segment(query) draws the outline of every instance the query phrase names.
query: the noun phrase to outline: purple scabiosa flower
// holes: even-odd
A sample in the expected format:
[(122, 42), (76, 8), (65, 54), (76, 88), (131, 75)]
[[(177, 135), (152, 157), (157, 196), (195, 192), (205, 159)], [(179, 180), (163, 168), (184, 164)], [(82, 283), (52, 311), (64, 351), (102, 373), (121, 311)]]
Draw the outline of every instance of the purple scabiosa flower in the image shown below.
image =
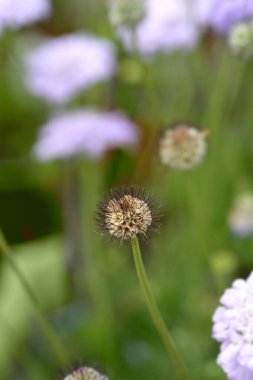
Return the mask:
[(51, 8), (49, 0), (0, 0), (0, 33), (3, 29), (8, 28), (15, 29), (27, 24), (29, 24), (45, 18), (50, 15)]
[(108, 150), (118, 147), (125, 146), (135, 147), (139, 139), (139, 131), (136, 125), (125, 116), (119, 112), (101, 112), (91, 109), (81, 110), (82, 109), (63, 113), (53, 117), (48, 123), (41, 128), (38, 140), (34, 147), (33, 151), (38, 160), (43, 161), (60, 158), (64, 158), (79, 154), (83, 154), (91, 158), (99, 158)]
[(73, 34), (49, 39), (40, 46), (28, 54), (25, 59), (26, 75), (26, 82), (28, 87), (34, 94), (54, 103), (64, 103), (68, 101), (82, 89), (86, 89), (99, 81), (103, 81), (113, 76), (116, 68), (115, 50), (113, 45), (109, 40), (93, 36), (83, 33)]
[[(149, 57), (158, 51), (169, 52), (178, 49), (191, 50), (195, 45), (198, 38), (198, 34), (196, 26), (191, 14), (191, 8), (186, 0), (166, 0), (146, 0), (146, 15), (143, 20), (139, 23), (135, 30), (136, 45), (139, 52), (145, 57)], [(133, 37), (131, 28), (123, 27), (118, 29), (118, 33), (126, 48), (130, 51), (133, 49), (132, 43)]]
[(213, 336), (217, 341), (221, 342), (221, 348), (217, 362), (223, 369), (230, 380), (253, 380), (253, 315), (253, 271), (246, 280), (238, 279), (232, 283), (232, 287), (226, 290), (220, 301), (222, 305), (217, 308), (214, 314), (213, 319), (214, 324), (213, 329)]
[(239, 22), (253, 18), (253, 0), (196, 0), (195, 7), (195, 13), (198, 20), (203, 24), (209, 25), (219, 32), (223, 34), (227, 34), (232, 26)]
[(229, 215), (228, 221), (230, 228), (234, 234), (240, 237), (245, 237), (253, 234), (253, 193), (244, 193), (239, 195), (236, 199), (232, 209)]

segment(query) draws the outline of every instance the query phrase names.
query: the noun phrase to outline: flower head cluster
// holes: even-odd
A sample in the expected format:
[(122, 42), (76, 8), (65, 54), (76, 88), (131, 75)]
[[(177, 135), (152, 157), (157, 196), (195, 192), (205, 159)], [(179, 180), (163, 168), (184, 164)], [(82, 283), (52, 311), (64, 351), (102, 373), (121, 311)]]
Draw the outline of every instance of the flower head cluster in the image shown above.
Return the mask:
[(101, 374), (97, 371), (92, 368), (86, 367), (81, 367), (69, 375), (68, 375), (62, 380), (108, 380), (108, 378), (104, 375)]
[(122, 187), (111, 191), (108, 197), (99, 204), (97, 215), (97, 223), (99, 228), (103, 233), (107, 233), (111, 236), (125, 240), (134, 238), (138, 235), (145, 235), (149, 229), (154, 228), (158, 221), (159, 217), (155, 212), (152, 200), (146, 195), (144, 191), (133, 187)]
[(234, 25), (231, 29), (228, 36), (228, 44), (234, 54), (239, 55), (246, 57), (252, 55), (253, 51), (253, 22), (252, 20), (250, 21), (245, 21)]
[(82, 89), (86, 89), (96, 83), (112, 77), (115, 72), (116, 67), (115, 50), (113, 44), (107, 40), (102, 38), (98, 38), (84, 33), (78, 33), (49, 39), (27, 55), (25, 59), (26, 75), (26, 82), (29, 89), (36, 95), (54, 103), (63, 103), (68, 101)]
[(124, 25), (130, 26), (134, 26), (144, 18), (146, 10), (145, 3), (146, 0), (109, 0), (108, 3), (109, 18), (112, 25), (117, 27)]
[(162, 163), (169, 166), (174, 169), (187, 170), (191, 169), (195, 166), (202, 161), (206, 151), (206, 143), (205, 138), (207, 134), (207, 131), (199, 131), (196, 129), (187, 125), (182, 124), (172, 129), (167, 130), (162, 138), (160, 142), (160, 158)]
[(8, 28), (15, 29), (27, 24), (29, 24), (45, 18), (49, 16), (51, 9), (49, 0), (0, 0), (0, 33), (3, 29)]
[(223, 369), (230, 380), (251, 380), (253, 377), (253, 271), (250, 276), (245, 280), (239, 279), (233, 282), (232, 287), (226, 290), (221, 299), (222, 306), (218, 307), (214, 314), (213, 319), (214, 324), (213, 329), (213, 336), (217, 341), (221, 342), (221, 349), (218, 358), (218, 363)]
[(236, 200), (232, 210), (229, 216), (228, 222), (231, 229), (237, 236), (244, 237), (253, 234), (253, 193), (244, 193), (239, 195)]
[(101, 112), (91, 109), (81, 110), (74, 110), (76, 111), (62, 113), (54, 117), (45, 125), (41, 128), (38, 140), (33, 149), (35, 155), (39, 160), (44, 161), (59, 158), (64, 158), (79, 154), (83, 154), (92, 158), (99, 158), (108, 150), (118, 147), (125, 146), (136, 146), (139, 139), (139, 132), (137, 126), (126, 117), (119, 112)]
[[(198, 38), (198, 34), (197, 27), (193, 19), (188, 2), (187, 0), (146, 0), (146, 15), (138, 25), (135, 31), (136, 45), (140, 54), (144, 57), (150, 58), (155, 53), (160, 51), (165, 52), (169, 52), (178, 49), (191, 50), (195, 45)], [(133, 49), (133, 40), (131, 28), (123, 27), (118, 29), (118, 34), (127, 50), (132, 51)]]

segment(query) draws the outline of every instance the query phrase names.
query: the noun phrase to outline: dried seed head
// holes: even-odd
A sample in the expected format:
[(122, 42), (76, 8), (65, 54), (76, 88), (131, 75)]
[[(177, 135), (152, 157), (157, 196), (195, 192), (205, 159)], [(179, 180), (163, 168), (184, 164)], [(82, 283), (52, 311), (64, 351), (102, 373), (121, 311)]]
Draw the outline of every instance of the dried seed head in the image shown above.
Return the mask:
[(206, 151), (206, 143), (205, 139), (208, 134), (208, 131), (199, 131), (193, 127), (186, 125), (182, 124), (172, 129), (167, 130), (162, 138), (160, 142), (160, 158), (162, 163), (169, 166), (174, 169), (189, 170), (202, 161)]
[(108, 0), (108, 4), (109, 18), (112, 25), (116, 27), (123, 26), (128, 26), (133, 27), (143, 19), (145, 15), (146, 11), (146, 0)]
[(82, 367), (80, 368), (72, 373), (72, 374), (66, 376), (63, 380), (108, 380), (108, 378), (106, 376), (102, 375), (98, 372), (92, 368), (86, 367)]
[(157, 223), (158, 219), (158, 215), (153, 212), (153, 204), (149, 197), (147, 197), (144, 191), (136, 189), (133, 187), (124, 187), (118, 189), (112, 190), (106, 200), (102, 201), (99, 205), (97, 215), (97, 223), (100, 229), (104, 232), (109, 233), (109, 235), (122, 239), (131, 239), (139, 235), (146, 235), (147, 231)]

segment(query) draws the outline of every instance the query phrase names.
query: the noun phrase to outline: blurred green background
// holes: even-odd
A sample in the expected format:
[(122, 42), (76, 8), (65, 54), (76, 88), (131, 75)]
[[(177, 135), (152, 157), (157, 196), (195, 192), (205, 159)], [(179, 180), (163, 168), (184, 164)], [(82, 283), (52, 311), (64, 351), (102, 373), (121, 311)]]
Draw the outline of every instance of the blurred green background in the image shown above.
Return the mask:
[[(252, 134), (253, 62), (233, 57), (222, 39), (209, 33), (203, 37), (195, 51), (188, 53), (179, 52), (158, 56), (150, 63), (141, 62), (125, 53), (115, 38), (114, 32), (105, 17), (105, 5), (100, 1), (54, 1), (54, 16), (48, 21), (16, 32), (8, 31), (0, 39), (0, 225), (13, 250), (16, 261), (31, 284), (52, 324), (69, 354), (74, 368), (80, 365), (91, 365), (107, 373), (111, 380), (160, 379), (176, 378), (150, 317), (137, 281), (129, 244), (121, 244), (100, 237), (95, 228), (94, 217), (96, 204), (111, 186), (134, 183), (150, 190), (160, 207), (163, 217), (161, 229), (141, 245), (147, 270), (161, 311), (187, 364), (192, 379), (220, 380), (226, 377), (216, 363), (219, 346), (211, 339), (212, 315), (224, 290), (235, 277), (245, 277), (251, 272), (253, 263), (253, 237), (240, 239), (232, 235), (228, 226), (227, 219), (236, 194), (253, 188), (253, 143)], [(136, 155), (120, 149), (108, 153), (104, 159), (94, 162), (83, 157), (72, 163), (60, 162), (40, 164), (33, 161), (30, 153), (39, 128), (48, 118), (50, 107), (29, 94), (22, 81), (22, 54), (28, 49), (29, 41), (39, 34), (57, 35), (81, 29), (113, 39), (118, 46), (119, 71), (112, 84), (97, 85), (79, 96), (70, 106), (97, 105), (105, 109), (120, 108), (142, 128), (143, 136), (140, 148)], [(2, 256), (0, 263), (0, 378), (6, 380), (45, 380), (60, 379), (72, 369), (61, 372), (36, 321), (31, 305), (18, 280)], [(200, 128), (210, 130), (207, 155), (201, 165), (190, 172), (176, 172), (162, 166), (158, 156), (158, 142), (163, 130), (179, 121), (186, 121)], [(68, 271), (65, 264), (66, 248), (78, 244), (82, 245), (82, 264)], [(71, 202), (78, 203), (73, 220), (68, 219), (68, 207), (64, 209), (64, 189), (70, 192), (69, 185), (73, 189)], [(81, 222), (81, 236), (76, 230)], [(77, 277), (73, 285), (73, 269)]]

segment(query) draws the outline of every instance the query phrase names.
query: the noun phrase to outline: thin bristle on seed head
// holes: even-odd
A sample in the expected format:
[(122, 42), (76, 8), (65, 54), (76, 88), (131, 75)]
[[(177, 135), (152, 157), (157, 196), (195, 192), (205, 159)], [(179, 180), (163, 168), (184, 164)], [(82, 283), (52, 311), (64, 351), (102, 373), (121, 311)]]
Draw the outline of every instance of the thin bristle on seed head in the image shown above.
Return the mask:
[(96, 218), (97, 226), (102, 233), (106, 233), (113, 237), (125, 240), (134, 238), (138, 235), (146, 236), (148, 231), (157, 227), (159, 219), (158, 213), (154, 211), (154, 203), (150, 196), (149, 197), (143, 189), (132, 186), (123, 186), (110, 191), (108, 195), (103, 201), (99, 203)]

